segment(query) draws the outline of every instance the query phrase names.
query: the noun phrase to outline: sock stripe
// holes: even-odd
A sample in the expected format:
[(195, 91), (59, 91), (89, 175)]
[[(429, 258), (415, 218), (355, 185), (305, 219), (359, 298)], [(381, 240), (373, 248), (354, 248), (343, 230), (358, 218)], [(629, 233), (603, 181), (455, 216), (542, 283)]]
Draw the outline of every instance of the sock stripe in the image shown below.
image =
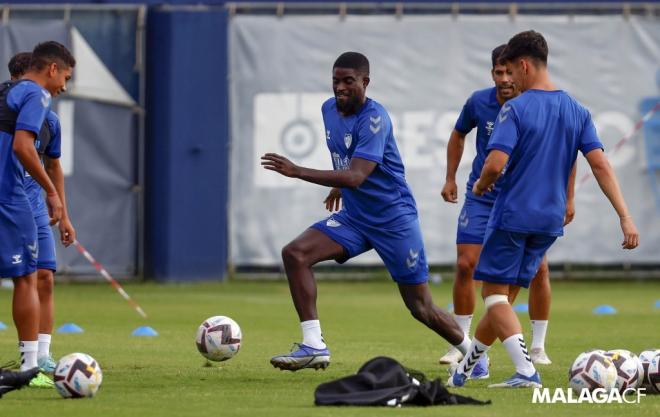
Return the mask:
[(524, 339), (520, 338), (518, 338), (519, 344), (521, 348), (525, 358), (525, 360), (531, 363), (532, 362), (528, 352), (528, 350), (524, 341)]

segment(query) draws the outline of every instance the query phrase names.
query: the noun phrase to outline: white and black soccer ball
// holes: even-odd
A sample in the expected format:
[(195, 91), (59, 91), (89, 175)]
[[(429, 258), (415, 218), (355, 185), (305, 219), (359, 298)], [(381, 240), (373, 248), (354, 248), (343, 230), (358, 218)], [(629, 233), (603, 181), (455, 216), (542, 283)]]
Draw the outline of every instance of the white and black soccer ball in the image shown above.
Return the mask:
[(212, 361), (224, 361), (231, 358), (237, 354), (241, 346), (242, 334), (240, 327), (235, 321), (228, 317), (224, 316), (214, 316), (207, 319), (199, 326), (196, 337), (196, 345), (199, 352), (206, 358)]
[(102, 382), (102, 371), (97, 361), (89, 355), (82, 353), (72, 353), (63, 357), (58, 362), (54, 374), (54, 380), (55, 386), (60, 395), (65, 398), (74, 398), (93, 397), (97, 392)]
[(603, 352), (599, 351), (590, 351), (581, 353), (576, 359), (569, 370), (569, 386), (578, 394), (585, 388), (592, 391), (598, 388), (603, 388), (608, 391), (615, 388), (617, 379), (617, 373), (615, 365), (609, 357)]
[(638, 388), (642, 383), (644, 373), (640, 359), (633, 353), (627, 350), (621, 349), (616, 349), (605, 352), (605, 355), (611, 359), (615, 366), (617, 371), (617, 375), (616, 388), (623, 393), (626, 389), (633, 388)]
[(652, 349), (641, 352), (639, 358), (642, 364), (644, 374), (642, 387), (647, 389), (647, 393), (656, 394), (660, 394), (660, 349)]

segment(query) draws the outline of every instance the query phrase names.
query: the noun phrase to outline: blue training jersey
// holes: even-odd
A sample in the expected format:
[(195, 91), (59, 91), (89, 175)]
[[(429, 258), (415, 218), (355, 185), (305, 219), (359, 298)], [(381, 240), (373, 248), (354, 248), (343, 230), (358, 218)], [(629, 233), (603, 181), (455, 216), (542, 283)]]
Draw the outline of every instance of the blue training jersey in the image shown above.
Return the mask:
[(417, 218), (416, 204), (405, 178), (404, 167), (393, 134), (393, 127), (388, 114), (384, 107), (372, 99), (368, 99), (356, 114), (345, 117), (338, 112), (334, 96), (322, 105), (322, 113), (326, 134), (326, 142), (332, 157), (334, 170), (348, 170), (352, 158), (357, 157), (377, 163), (376, 167), (358, 188), (342, 188), (343, 209), (350, 215), (351, 219), (370, 225), (392, 227), (405, 223)]
[(497, 149), (510, 155), (505, 172), (499, 180), (501, 188), (489, 220), (489, 227), (515, 232), (531, 233), (558, 236), (563, 235), (563, 223), (566, 205), (566, 193), (568, 180), (579, 150), (585, 155), (596, 148), (603, 149), (603, 145), (599, 140), (589, 111), (564, 91), (529, 90), (519, 96), (505, 103), (499, 114), (487, 150)]
[[(45, 133), (49, 136), (49, 142), (44, 146), (40, 143), (43, 139), (41, 133), (44, 133), (44, 128), (40, 133), (35, 141), (35, 146), (41, 157), (45, 156), (52, 159), (58, 159), (61, 155), (61, 130), (58, 116), (53, 111), (49, 111), (44, 122), (46, 131)], [(24, 171), (25, 178), (24, 181), (24, 187), (30, 203), (33, 213), (36, 217), (47, 212), (47, 207), (43, 198), (43, 190), (39, 184), (31, 177), (27, 171)]]
[[(36, 83), (26, 80), (18, 83), (7, 93), (6, 106), (17, 115), (15, 129), (29, 131), (38, 135), (50, 107), (51, 97), (48, 92)], [(0, 202), (10, 203), (27, 202), (27, 198), (24, 188), (24, 170), (13, 151), (14, 134), (0, 130)]]
[(464, 134), (468, 134), (473, 128), (477, 127), (476, 142), (476, 156), (472, 163), (472, 169), (466, 187), (466, 198), (480, 201), (489, 204), (494, 204), (499, 188), (497, 184), (494, 190), (481, 196), (477, 196), (472, 193), (472, 188), (475, 182), (480, 176), (487, 154), (487, 147), (496, 119), (501, 107), (496, 97), (496, 87), (475, 91), (466, 102), (455, 124), (455, 130)]

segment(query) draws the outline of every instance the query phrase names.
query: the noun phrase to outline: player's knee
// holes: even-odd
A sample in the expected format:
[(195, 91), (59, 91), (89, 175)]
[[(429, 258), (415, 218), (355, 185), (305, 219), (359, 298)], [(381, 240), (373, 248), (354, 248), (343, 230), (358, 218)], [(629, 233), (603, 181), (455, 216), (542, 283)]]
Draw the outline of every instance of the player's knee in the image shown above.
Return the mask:
[(428, 323), (430, 320), (432, 314), (432, 310), (421, 301), (416, 301), (411, 303), (407, 306), (412, 316), (419, 321), (423, 323)]
[(40, 295), (47, 295), (52, 294), (54, 285), (54, 279), (52, 273), (45, 273), (43, 274), (39, 273), (37, 281), (37, 288)]
[(282, 250), (282, 258), (285, 265), (304, 265), (306, 261), (305, 252), (294, 242), (293, 242), (286, 245)]
[(457, 279), (464, 281), (467, 280), (472, 280), (474, 269), (476, 265), (476, 259), (468, 256), (460, 256), (457, 261)]

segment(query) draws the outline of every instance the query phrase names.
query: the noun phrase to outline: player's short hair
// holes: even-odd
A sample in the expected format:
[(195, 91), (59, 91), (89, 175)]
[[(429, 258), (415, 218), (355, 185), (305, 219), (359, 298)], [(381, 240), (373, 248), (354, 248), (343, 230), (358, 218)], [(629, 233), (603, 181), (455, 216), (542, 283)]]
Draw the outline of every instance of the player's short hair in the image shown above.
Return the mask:
[(548, 47), (546, 40), (541, 34), (533, 30), (529, 30), (517, 34), (510, 39), (506, 47), (500, 56), (500, 59), (504, 62), (510, 62), (522, 57), (528, 57), (540, 62), (544, 65), (547, 65)]
[(32, 58), (30, 64), (30, 68), (39, 71), (52, 63), (56, 63), (71, 68), (75, 67), (76, 62), (75, 59), (69, 50), (63, 45), (55, 41), (47, 41), (36, 45), (32, 53)]
[(345, 52), (340, 55), (336, 60), (332, 68), (347, 68), (354, 69), (360, 73), (367, 76), (369, 75), (369, 62), (366, 56), (360, 53), (356, 52)]
[(27, 71), (30, 66), (32, 56), (32, 52), (20, 52), (11, 58), (8, 64), (8, 69), (11, 77), (16, 78), (20, 77)]
[(507, 45), (506, 44), (502, 44), (493, 49), (491, 54), (492, 68), (494, 69), (496, 65), (501, 64), (500, 57), (500, 56)]

